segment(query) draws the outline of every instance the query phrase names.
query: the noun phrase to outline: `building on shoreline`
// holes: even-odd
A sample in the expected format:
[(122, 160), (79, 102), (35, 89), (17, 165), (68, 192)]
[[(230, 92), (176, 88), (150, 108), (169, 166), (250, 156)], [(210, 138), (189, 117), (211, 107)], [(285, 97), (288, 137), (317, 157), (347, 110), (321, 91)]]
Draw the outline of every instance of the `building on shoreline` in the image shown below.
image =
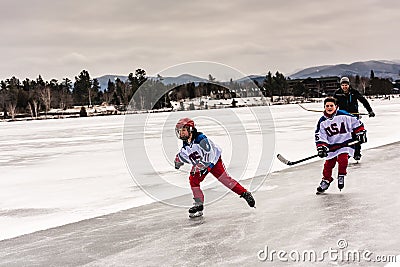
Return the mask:
[(303, 85), (305, 89), (309, 91), (309, 97), (322, 97), (326, 96), (331, 95), (340, 87), (340, 78), (336, 76), (330, 76), (332, 77), (311, 78), (311, 77), (303, 79), (293, 79), (287, 80), (289, 91), (289, 92), (293, 92), (295, 85), (299, 83)]

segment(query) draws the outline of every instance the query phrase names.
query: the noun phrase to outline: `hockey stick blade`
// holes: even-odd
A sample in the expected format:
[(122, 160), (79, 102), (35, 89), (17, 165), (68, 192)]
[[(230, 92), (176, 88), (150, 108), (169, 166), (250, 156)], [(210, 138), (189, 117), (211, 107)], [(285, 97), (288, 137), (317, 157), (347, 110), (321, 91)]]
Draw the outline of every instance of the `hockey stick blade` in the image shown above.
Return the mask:
[(287, 165), (292, 165), (290, 161), (286, 159), (280, 154), (278, 154), (277, 157), (281, 162)]

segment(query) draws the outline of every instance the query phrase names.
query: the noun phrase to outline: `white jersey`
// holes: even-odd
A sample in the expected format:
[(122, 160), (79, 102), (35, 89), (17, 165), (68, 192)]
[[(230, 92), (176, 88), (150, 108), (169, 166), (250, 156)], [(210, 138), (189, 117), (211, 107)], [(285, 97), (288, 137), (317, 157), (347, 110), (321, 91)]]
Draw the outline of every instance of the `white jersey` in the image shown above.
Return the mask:
[(338, 110), (330, 117), (326, 115), (322, 116), (318, 122), (317, 127), (315, 133), (315, 141), (317, 146), (327, 146), (329, 149), (327, 160), (333, 158), (340, 154), (347, 153), (351, 156), (355, 155), (354, 154), (354, 146), (344, 146), (354, 140), (352, 134), (365, 130), (362, 122), (354, 116), (342, 110)]
[(215, 144), (202, 133), (198, 133), (195, 137), (193, 141), (190, 143), (184, 141), (182, 147), (177, 155), (182, 163), (192, 164), (195, 169), (199, 170), (203, 169), (207, 167), (211, 164), (216, 164), (221, 155), (222, 150), (219, 146)]

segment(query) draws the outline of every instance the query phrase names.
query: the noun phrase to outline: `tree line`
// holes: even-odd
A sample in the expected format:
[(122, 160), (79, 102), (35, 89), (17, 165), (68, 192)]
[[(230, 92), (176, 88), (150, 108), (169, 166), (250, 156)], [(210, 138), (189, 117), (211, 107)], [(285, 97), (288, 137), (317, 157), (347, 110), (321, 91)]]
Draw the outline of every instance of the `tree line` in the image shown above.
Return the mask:
[[(54, 79), (45, 82), (40, 75), (34, 80), (26, 79), (21, 81), (15, 76), (0, 82), (0, 108), (3, 113), (4, 118), (9, 117), (13, 120), (17, 114), (25, 114), (35, 119), (41, 114), (47, 115), (50, 109), (54, 108), (63, 110), (75, 106), (90, 106), (103, 104), (114, 105), (121, 111), (126, 110), (131, 103), (133, 109), (158, 109), (171, 106), (170, 101), (178, 101), (185, 98), (193, 98), (203, 96), (214, 96), (218, 98), (229, 98), (238, 97), (236, 91), (257, 86), (264, 96), (270, 97), (272, 102), (275, 96), (300, 96), (307, 98), (313, 94), (310, 90), (301, 80), (294, 82), (278, 71), (273, 75), (270, 71), (261, 82), (256, 80), (239, 83), (237, 81), (219, 82), (210, 74), (207, 82), (194, 83), (194, 82), (181, 85), (166, 85), (162, 83), (163, 78), (159, 74), (156, 79), (148, 79), (145, 70), (139, 68), (133, 73), (129, 73), (126, 82), (118, 78), (113, 81), (109, 80), (106, 90), (102, 91), (98, 80), (91, 78), (88, 71), (82, 70), (74, 81), (65, 78), (61, 81)], [(390, 94), (393, 89), (393, 83), (388, 79), (376, 78), (372, 70), (370, 77), (350, 76), (351, 83), (354, 88), (367, 95)], [(163, 96), (156, 95), (160, 92), (166, 92)], [(131, 102), (133, 95), (135, 99)]]
[(126, 82), (119, 79), (113, 81), (109, 81), (107, 89), (103, 92), (100, 87), (99, 80), (91, 78), (88, 71), (82, 70), (79, 75), (75, 77), (75, 82), (66, 77), (61, 81), (54, 79), (45, 82), (40, 75), (34, 80), (28, 79), (21, 81), (18, 78), (14, 77), (0, 81), (0, 108), (5, 118), (9, 117), (13, 120), (17, 114), (29, 114), (33, 119), (38, 118), (39, 114), (41, 113), (46, 115), (51, 108), (64, 110), (76, 106), (90, 106), (105, 103), (112, 105), (128, 105), (131, 98), (141, 85), (147, 80), (146, 73), (143, 69), (137, 69), (134, 73), (130, 73)]
[[(306, 86), (306, 79), (302, 80), (301, 79), (291, 80), (289, 77), (287, 78), (281, 73), (277, 71), (274, 76), (270, 71), (266, 76), (262, 85), (256, 84), (262, 89), (264, 96), (269, 96), (273, 102), (273, 96), (291, 96), (308, 98), (309, 97), (314, 96), (315, 92), (312, 92), (309, 87)], [(392, 93), (394, 87), (391, 79), (375, 77), (373, 70), (372, 69), (370, 77), (362, 77), (358, 75), (353, 76), (351, 75), (348, 76), (351, 82), (351, 86), (355, 89), (366, 95), (387, 95)], [(289, 83), (292, 83), (292, 86), (289, 86)]]

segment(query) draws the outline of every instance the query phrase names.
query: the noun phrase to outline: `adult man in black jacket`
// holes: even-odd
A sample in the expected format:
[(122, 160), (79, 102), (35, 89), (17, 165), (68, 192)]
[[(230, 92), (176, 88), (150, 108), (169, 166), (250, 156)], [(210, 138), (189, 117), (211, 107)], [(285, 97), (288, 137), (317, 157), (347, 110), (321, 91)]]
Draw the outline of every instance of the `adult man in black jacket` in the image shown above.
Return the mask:
[[(369, 117), (374, 117), (375, 115), (370, 105), (365, 97), (360, 94), (360, 92), (350, 87), (350, 81), (348, 77), (341, 77), (340, 84), (341, 88), (334, 92), (334, 96), (337, 100), (338, 105), (340, 110), (344, 110), (354, 115), (358, 118), (360, 118), (358, 108), (358, 101), (360, 101), (366, 109), (368, 111)], [(360, 160), (361, 156), (361, 145), (357, 144), (355, 147), (354, 160)]]

